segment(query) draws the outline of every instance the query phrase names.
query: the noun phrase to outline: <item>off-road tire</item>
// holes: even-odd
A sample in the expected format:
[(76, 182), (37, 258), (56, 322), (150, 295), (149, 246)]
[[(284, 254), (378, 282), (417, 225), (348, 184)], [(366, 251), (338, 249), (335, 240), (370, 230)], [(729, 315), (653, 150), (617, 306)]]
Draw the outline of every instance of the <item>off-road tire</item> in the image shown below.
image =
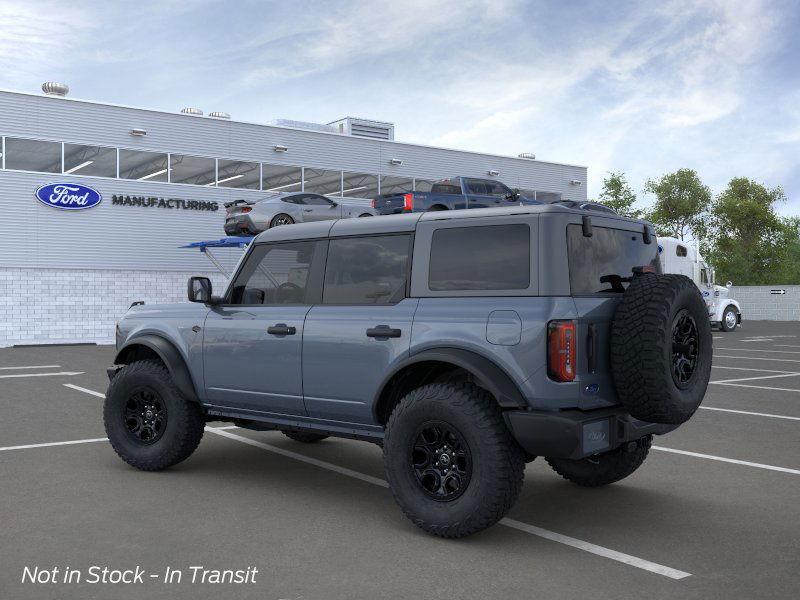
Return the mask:
[[(111, 381), (107, 390), (103, 413), (105, 430), (115, 452), (130, 465), (143, 471), (158, 471), (174, 465), (188, 458), (197, 447), (203, 435), (205, 423), (204, 415), (201, 406), (184, 398), (174, 383), (165, 366), (159, 360), (140, 360), (127, 365), (117, 372)], [(150, 445), (144, 445), (129, 432), (126, 426), (124, 413), (130, 391), (142, 387), (148, 388), (156, 392), (166, 407), (166, 424), (160, 438)]]
[(584, 487), (597, 487), (607, 485), (626, 478), (639, 468), (647, 456), (652, 442), (652, 436), (648, 435), (633, 442), (628, 443), (617, 449), (594, 456), (576, 460), (553, 458), (546, 458), (547, 463), (552, 467), (554, 471), (567, 480)]
[[(619, 399), (632, 416), (643, 421), (665, 424), (680, 424), (688, 420), (698, 408), (705, 394), (710, 376), (712, 356), (712, 341), (710, 321), (704, 301), (696, 285), (686, 276), (673, 274), (661, 275), (647, 273), (635, 276), (625, 292), (613, 318), (610, 345), (611, 370)], [(676, 346), (673, 342), (673, 328), (682, 315), (687, 316), (693, 321), (695, 329), (696, 361), (688, 380), (679, 385), (673, 375), (673, 356)]]
[[(736, 319), (736, 310), (731, 306), (727, 306), (723, 312), (722, 319), (720, 322), (720, 329), (725, 332), (730, 332), (734, 331), (737, 327), (738, 323)], [(733, 326), (727, 326), (727, 315), (732, 312), (734, 316), (734, 322)]]
[(285, 430), (281, 432), (288, 438), (298, 442), (307, 443), (315, 443), (330, 437), (327, 435), (314, 433), (310, 432), (294, 431)]
[[(399, 401), (389, 417), (383, 447), (385, 471), (395, 500), (408, 518), (427, 533), (446, 538), (460, 538), (482, 530), (498, 522), (514, 504), (520, 492), (524, 477), (525, 455), (508, 430), (494, 398), (486, 391), (468, 382), (445, 382), (422, 386), (412, 391)], [(446, 501), (437, 500), (427, 494), (414, 474), (412, 455), (417, 430), (432, 422), (444, 423), (456, 431), (464, 440), (471, 456), (471, 476), (458, 498)]]

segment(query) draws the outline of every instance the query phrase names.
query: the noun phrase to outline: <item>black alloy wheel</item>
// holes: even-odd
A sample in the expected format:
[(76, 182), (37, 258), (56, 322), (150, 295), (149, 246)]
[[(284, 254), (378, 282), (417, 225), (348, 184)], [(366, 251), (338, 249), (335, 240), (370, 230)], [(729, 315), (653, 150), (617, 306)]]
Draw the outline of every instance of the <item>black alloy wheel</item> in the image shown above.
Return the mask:
[(442, 421), (429, 421), (421, 425), (418, 429), (411, 452), (411, 461), (416, 480), (426, 494), (435, 500), (445, 502), (458, 498), (468, 487), (472, 473), (472, 459), (469, 447), (459, 432), (450, 425)]
[(124, 407), (124, 419), (126, 428), (129, 434), (141, 445), (148, 445), (153, 444), (159, 440), (163, 434), (167, 424), (167, 410), (165, 404), (157, 392), (147, 387), (140, 387), (131, 392)]
[(672, 330), (672, 375), (674, 383), (681, 389), (688, 387), (696, 370), (699, 346), (699, 337), (697, 325), (693, 317), (687, 309), (682, 309), (677, 314), (674, 320)]

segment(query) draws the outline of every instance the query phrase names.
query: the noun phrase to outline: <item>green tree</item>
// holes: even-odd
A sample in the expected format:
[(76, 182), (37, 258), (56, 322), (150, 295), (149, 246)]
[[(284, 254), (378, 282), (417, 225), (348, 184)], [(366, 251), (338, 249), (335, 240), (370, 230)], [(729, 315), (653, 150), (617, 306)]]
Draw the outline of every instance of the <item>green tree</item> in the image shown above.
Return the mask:
[(694, 170), (684, 168), (663, 176), (656, 180), (649, 180), (645, 183), (644, 192), (655, 195), (655, 201), (651, 210), (646, 213), (646, 218), (656, 226), (658, 235), (674, 236), (682, 240), (695, 237), (704, 231), (704, 220), (712, 199), (710, 189), (703, 184)]
[(797, 282), (798, 268), (796, 260), (788, 260), (800, 256), (800, 243), (797, 219), (783, 219), (777, 215), (774, 204), (785, 200), (784, 192), (780, 187), (770, 188), (744, 177), (731, 179), (725, 190), (717, 196), (712, 206), (709, 227), (710, 262), (716, 267), (718, 282), (730, 280), (739, 285), (783, 284)]
[(633, 205), (636, 201), (636, 196), (627, 181), (623, 172), (608, 172), (606, 177), (603, 182), (603, 188), (598, 201), (602, 204), (617, 211), (620, 214), (627, 217), (638, 218), (642, 217), (642, 211), (634, 208)]

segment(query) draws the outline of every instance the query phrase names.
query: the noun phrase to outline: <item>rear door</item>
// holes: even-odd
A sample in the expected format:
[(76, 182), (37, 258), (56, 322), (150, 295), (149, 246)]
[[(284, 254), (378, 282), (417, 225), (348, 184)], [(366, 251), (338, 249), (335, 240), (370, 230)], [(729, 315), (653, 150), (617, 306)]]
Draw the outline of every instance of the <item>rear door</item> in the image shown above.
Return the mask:
[(569, 288), (574, 299), (578, 317), (578, 370), (581, 380), (581, 406), (586, 409), (617, 402), (610, 374), (610, 347), (611, 323), (616, 309), (633, 273), (633, 268), (647, 266), (661, 272), (655, 235), (651, 235), (649, 244), (645, 242), (642, 224), (634, 223), (592, 216), (591, 236), (585, 235), (581, 222), (566, 223), (566, 236), (569, 273)]
[(329, 242), (322, 303), (313, 307), (306, 318), (303, 343), (303, 379), (305, 404), (310, 417), (356, 423), (374, 424), (372, 407), (374, 395), (390, 364), (409, 353), (411, 326), (418, 300), (406, 297), (412, 235), (408, 233), (332, 238)]

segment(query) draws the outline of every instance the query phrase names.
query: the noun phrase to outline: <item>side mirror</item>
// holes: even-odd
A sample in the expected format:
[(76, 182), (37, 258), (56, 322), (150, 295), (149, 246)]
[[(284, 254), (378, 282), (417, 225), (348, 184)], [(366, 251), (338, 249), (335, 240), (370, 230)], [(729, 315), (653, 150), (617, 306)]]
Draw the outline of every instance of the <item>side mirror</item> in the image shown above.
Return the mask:
[(732, 287), (732, 283), (733, 282), (729, 281), (726, 284), (726, 286), (729, 290)]
[(330, 208), (332, 209), (338, 207), (338, 203), (334, 201), (331, 201), (331, 205)]
[(191, 302), (210, 303), (212, 298), (212, 285), (209, 278), (200, 276), (189, 277), (187, 289), (188, 300)]

